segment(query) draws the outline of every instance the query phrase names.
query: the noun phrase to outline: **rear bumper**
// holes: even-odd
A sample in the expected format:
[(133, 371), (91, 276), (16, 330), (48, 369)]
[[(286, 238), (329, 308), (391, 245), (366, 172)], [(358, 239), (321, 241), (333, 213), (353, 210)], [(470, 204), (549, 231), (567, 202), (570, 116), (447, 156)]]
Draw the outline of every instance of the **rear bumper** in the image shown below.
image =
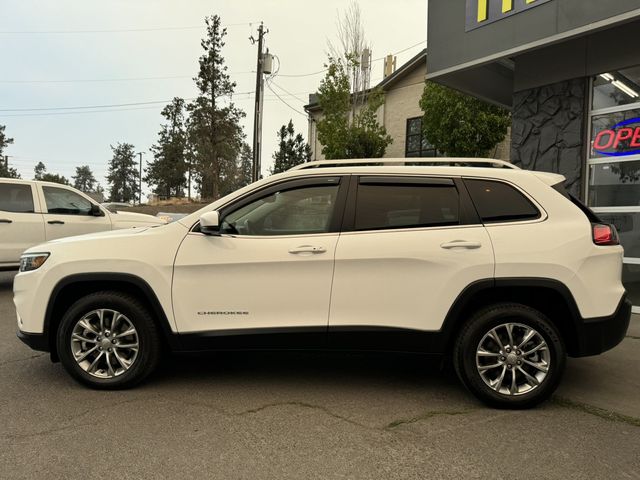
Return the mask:
[(38, 351), (49, 352), (50, 350), (48, 339), (44, 334), (31, 333), (23, 332), (19, 330), (17, 333), (17, 337), (23, 342), (31, 348)]
[(614, 314), (610, 316), (583, 320), (580, 333), (579, 349), (573, 356), (580, 357), (597, 355), (613, 348), (619, 344), (625, 337), (630, 321), (632, 304), (624, 294)]

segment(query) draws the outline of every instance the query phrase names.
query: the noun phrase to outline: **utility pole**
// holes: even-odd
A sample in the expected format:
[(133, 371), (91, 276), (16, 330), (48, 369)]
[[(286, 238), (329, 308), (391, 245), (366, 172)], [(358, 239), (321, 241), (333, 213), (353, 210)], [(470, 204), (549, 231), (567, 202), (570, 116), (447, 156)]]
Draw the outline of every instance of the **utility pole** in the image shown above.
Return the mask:
[(142, 205), (142, 182), (143, 164), (142, 155), (146, 152), (138, 152), (140, 165), (139, 187), (139, 205)]
[(253, 140), (253, 154), (252, 177), (252, 181), (256, 181), (260, 179), (261, 165), (261, 148), (263, 101), (264, 86), (263, 73), (264, 60), (263, 45), (264, 35), (269, 31), (264, 29), (263, 23), (261, 21), (258, 31), (258, 37), (257, 41), (252, 37), (250, 37), (252, 44), (258, 43), (256, 83), (254, 119)]

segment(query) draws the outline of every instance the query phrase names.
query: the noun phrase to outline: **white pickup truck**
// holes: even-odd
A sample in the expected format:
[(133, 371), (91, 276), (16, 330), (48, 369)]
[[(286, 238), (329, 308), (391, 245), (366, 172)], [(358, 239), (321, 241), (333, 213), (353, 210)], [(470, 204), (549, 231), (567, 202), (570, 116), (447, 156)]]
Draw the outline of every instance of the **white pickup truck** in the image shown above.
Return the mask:
[(94, 202), (90, 197), (72, 187), (50, 182), (34, 181), (0, 178), (0, 270), (17, 269), (21, 253), (29, 247), (58, 238), (140, 226), (149, 226), (167, 223), (163, 219), (143, 214), (124, 212), (112, 212)]

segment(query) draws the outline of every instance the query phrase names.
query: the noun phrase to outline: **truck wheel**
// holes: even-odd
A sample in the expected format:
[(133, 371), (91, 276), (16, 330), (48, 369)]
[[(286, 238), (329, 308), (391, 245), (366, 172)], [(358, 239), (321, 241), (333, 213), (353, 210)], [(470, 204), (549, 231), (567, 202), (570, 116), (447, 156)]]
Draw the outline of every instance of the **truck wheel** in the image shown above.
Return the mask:
[(136, 297), (118, 292), (105, 291), (90, 294), (76, 301), (64, 315), (57, 333), (57, 349), (61, 362), (70, 375), (85, 385), (98, 389), (122, 389), (131, 387), (139, 383), (155, 369), (160, 356), (160, 337), (155, 324), (148, 310)]
[(458, 376), (466, 387), (487, 405), (498, 408), (530, 408), (549, 398), (558, 386), (566, 365), (566, 350), (559, 332), (546, 316), (534, 309), (522, 304), (495, 304), (478, 312), (463, 326), (454, 348), (454, 365)]

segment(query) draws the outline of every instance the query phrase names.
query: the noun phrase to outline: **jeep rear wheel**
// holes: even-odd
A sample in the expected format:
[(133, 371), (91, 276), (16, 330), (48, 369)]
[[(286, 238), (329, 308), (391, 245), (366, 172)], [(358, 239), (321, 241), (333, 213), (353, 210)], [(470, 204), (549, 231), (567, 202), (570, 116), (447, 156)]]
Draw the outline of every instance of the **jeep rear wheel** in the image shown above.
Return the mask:
[(529, 408), (547, 399), (557, 387), (565, 367), (566, 357), (565, 347), (555, 326), (540, 312), (524, 305), (514, 304), (497, 304), (479, 311), (463, 328), (456, 344), (454, 354), (454, 364), (458, 375), (467, 388), (488, 405), (501, 408)]
[(118, 389), (131, 387), (141, 381), (154, 370), (159, 358), (160, 350), (160, 341), (156, 327), (147, 309), (134, 297), (117, 292), (98, 292), (86, 296), (77, 301), (65, 314), (58, 330), (57, 347), (61, 362), (67, 371), (79, 381), (94, 388), (105, 389)]

